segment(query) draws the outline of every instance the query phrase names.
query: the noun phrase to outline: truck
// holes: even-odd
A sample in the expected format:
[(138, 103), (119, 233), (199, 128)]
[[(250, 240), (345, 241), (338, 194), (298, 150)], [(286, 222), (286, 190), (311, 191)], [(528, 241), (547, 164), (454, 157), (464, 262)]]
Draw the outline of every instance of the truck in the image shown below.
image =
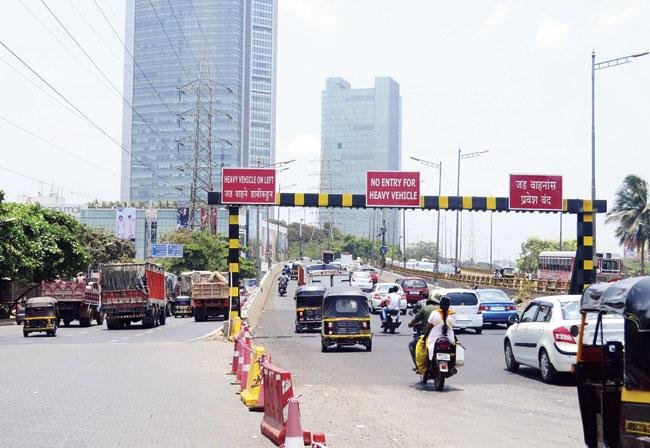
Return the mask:
[(166, 299), (164, 270), (161, 266), (151, 263), (125, 263), (123, 264), (102, 264), (100, 275), (100, 294), (102, 309), (106, 316), (107, 329), (111, 330), (128, 327), (132, 323), (136, 323), (141, 321), (144, 328), (152, 328), (166, 323)]
[(345, 252), (341, 252), (340, 260), (341, 266), (346, 267), (353, 263), (353, 258), (352, 254)]
[(228, 319), (230, 307), (229, 292), (229, 284), (227, 278), (222, 274), (218, 272), (202, 271), (191, 271), (181, 273), (181, 295), (190, 295), (195, 322), (201, 322), (213, 318), (223, 316), (224, 319)]
[(333, 262), (335, 257), (335, 253), (334, 252), (330, 250), (327, 250), (322, 252), (322, 260), (324, 264), (328, 264)]
[(103, 315), (99, 308), (100, 302), (100, 295), (98, 285), (94, 282), (88, 283), (84, 280), (80, 280), (72, 282), (58, 280), (53, 282), (42, 282), (41, 286), (42, 292), (42, 296), (56, 299), (57, 303), (59, 322), (63, 322), (66, 327), (73, 321), (78, 321), (81, 327), (87, 327), (91, 325), (92, 320), (96, 321), (97, 325), (102, 325), (104, 321)]

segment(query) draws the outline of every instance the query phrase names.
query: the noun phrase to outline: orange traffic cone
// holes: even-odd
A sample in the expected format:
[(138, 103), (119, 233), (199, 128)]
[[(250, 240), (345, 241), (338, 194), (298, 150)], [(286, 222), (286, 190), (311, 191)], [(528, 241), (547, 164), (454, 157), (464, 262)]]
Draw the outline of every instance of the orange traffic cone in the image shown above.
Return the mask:
[(317, 448), (326, 447), (326, 441), (325, 434), (323, 433), (314, 433), (312, 437), (312, 448)]
[(305, 448), (303, 432), (300, 420), (299, 401), (293, 397), (288, 400), (288, 411), (285, 441), (284, 446), (286, 448)]

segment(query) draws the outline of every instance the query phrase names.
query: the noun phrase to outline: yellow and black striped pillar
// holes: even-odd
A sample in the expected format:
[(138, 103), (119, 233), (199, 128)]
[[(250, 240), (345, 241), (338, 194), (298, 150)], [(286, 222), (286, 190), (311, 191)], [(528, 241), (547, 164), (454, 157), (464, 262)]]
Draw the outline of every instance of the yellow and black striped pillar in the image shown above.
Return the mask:
[(585, 201), (583, 212), (577, 214), (577, 249), (574, 264), (574, 274), (572, 277), (571, 294), (581, 294), (589, 286), (595, 282), (596, 278), (596, 266), (594, 266), (594, 248), (593, 244), (594, 226), (594, 214), (591, 208), (591, 201)]
[(229, 292), (231, 303), (230, 315), (231, 319), (237, 317), (241, 317), (239, 289), (240, 272), (239, 265), (240, 250), (239, 235), (239, 206), (229, 206), (229, 246), (228, 259), (230, 279), (230, 285)]

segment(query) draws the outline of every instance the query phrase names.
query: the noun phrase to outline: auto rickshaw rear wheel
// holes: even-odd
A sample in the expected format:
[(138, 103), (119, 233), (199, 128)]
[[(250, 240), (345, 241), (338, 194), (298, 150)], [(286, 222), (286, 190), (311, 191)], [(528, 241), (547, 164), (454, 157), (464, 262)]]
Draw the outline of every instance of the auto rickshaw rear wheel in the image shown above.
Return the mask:
[(367, 352), (371, 352), (372, 350), (372, 340), (368, 340), (370, 341), (366, 342), (365, 347)]
[(328, 348), (328, 344), (323, 340), (321, 342), (321, 352), (326, 352)]
[(28, 337), (28, 333), (29, 334), (27, 331), (23, 331), (23, 335), (24, 337)]

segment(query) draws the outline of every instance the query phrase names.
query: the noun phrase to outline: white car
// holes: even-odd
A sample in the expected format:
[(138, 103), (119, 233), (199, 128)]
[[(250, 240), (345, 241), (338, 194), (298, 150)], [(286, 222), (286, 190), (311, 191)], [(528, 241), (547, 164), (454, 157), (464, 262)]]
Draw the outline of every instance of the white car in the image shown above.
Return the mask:
[(406, 314), (407, 308), (407, 303), (406, 296), (401, 287), (401, 286), (395, 283), (376, 283), (367, 295), (368, 299), (368, 303), (371, 313), (376, 313), (380, 311), (380, 304), (383, 299), (385, 299), (389, 292), (389, 289), (396, 285), (398, 289), (397, 293), (401, 295), (400, 304), (400, 308), (401, 314)]
[(351, 275), (350, 285), (356, 287), (360, 288), (363, 292), (369, 292), (373, 287), (372, 277), (369, 272), (360, 271), (356, 271)]
[[(557, 376), (558, 372), (571, 372), (576, 361), (577, 345), (577, 336), (580, 324), (580, 295), (565, 295), (541, 297), (532, 301), (513, 325), (508, 328), (504, 341), (504, 351), (506, 367), (510, 372), (517, 372), (520, 364), (539, 369), (544, 382), (551, 383)], [(621, 316), (605, 315), (603, 319), (604, 341), (624, 341), (624, 320)], [(588, 316), (584, 340), (591, 341), (596, 325), (596, 316)]]
[(477, 334), (482, 334), (483, 320), (482, 312), (480, 308), (480, 300), (474, 290), (457, 288), (455, 289), (445, 289), (440, 292), (441, 295), (445, 295), (449, 297), (451, 302), (450, 309), (455, 310), (456, 323), (453, 329), (471, 329)]

